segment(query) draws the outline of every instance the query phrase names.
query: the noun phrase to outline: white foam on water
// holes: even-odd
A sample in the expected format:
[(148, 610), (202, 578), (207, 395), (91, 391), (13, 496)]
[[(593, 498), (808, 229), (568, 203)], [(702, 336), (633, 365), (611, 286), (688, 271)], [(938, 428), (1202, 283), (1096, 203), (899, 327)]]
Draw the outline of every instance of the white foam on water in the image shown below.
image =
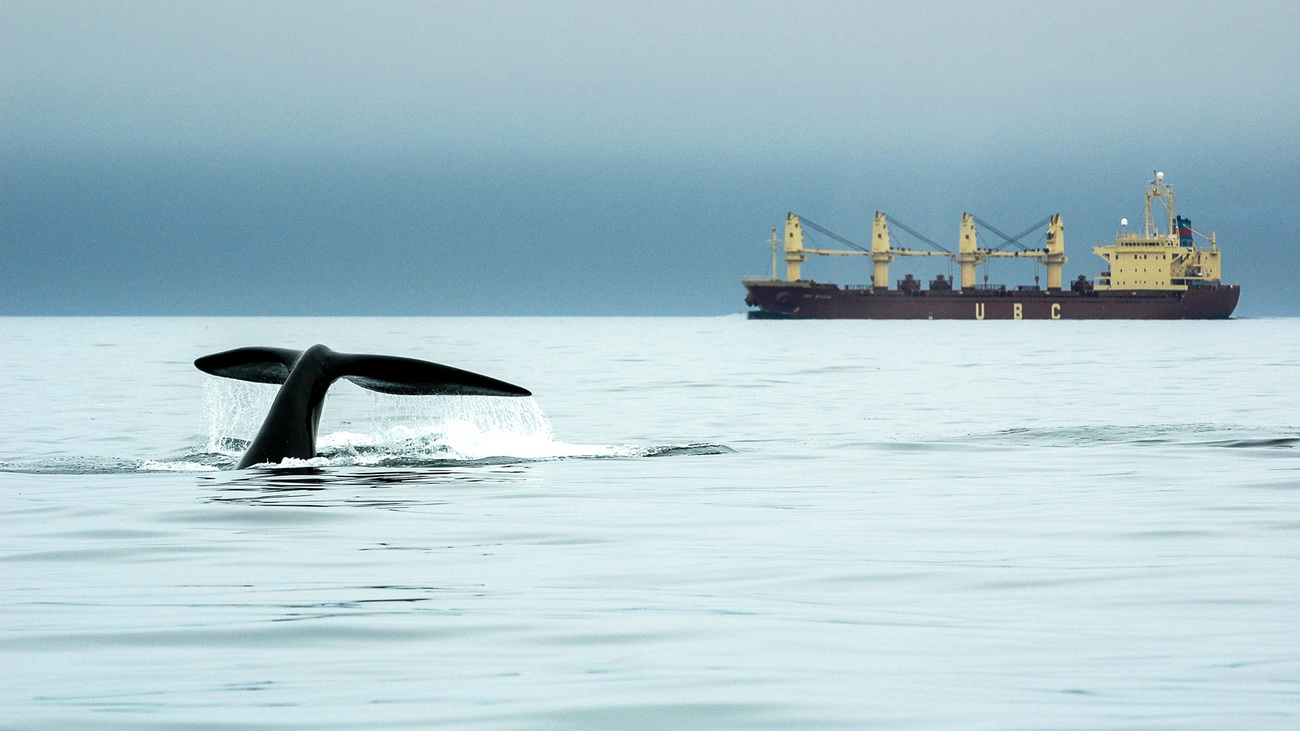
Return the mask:
[(340, 430), (318, 437), (318, 448), (325, 453), (337, 450), (354, 451), (361, 463), (397, 456), (428, 459), (477, 460), (494, 458), (547, 459), (567, 457), (596, 457), (632, 455), (637, 448), (602, 445), (578, 445), (555, 441), (549, 421), (533, 398), (511, 398), (476, 396), (448, 396), (410, 397), (373, 394), (371, 428), (365, 433), (348, 430)]
[(144, 472), (198, 472), (219, 471), (218, 467), (190, 461), (179, 461), (173, 462), (167, 461), (143, 460), (136, 470)]
[[(498, 458), (539, 460), (580, 457), (613, 457), (642, 455), (646, 450), (637, 446), (571, 444), (555, 440), (549, 421), (533, 398), (470, 396), (397, 396), (365, 391), (369, 398), (357, 404), (357, 389), (331, 391), (316, 447), (321, 456), (308, 460), (284, 460), (285, 466), (362, 465), (405, 459), (470, 461)], [(239, 449), (231, 444), (230, 439), (252, 440), (274, 399), (278, 386), (209, 377), (204, 384), (204, 414), (207, 425), (206, 452), (238, 456)], [(359, 420), (330, 422), (337, 410), (329, 404), (338, 404), (343, 411), (361, 411), (369, 421), (368, 428), (358, 429)]]

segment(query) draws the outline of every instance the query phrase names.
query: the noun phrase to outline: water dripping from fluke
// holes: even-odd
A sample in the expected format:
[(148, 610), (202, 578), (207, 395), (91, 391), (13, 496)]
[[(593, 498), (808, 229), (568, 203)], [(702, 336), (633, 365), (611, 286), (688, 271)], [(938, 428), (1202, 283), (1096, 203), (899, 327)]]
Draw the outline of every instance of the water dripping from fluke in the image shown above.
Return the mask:
[[(575, 444), (556, 440), (550, 423), (534, 397), (508, 398), (485, 396), (397, 396), (366, 391), (365, 419), (323, 424), (317, 440), (317, 454), (309, 459), (286, 459), (277, 464), (256, 465), (261, 470), (318, 467), (426, 468), (453, 465), (490, 465), (570, 459), (632, 458), (727, 454), (735, 451), (725, 445), (713, 443), (650, 445)], [(274, 396), (274, 387), (211, 378), (205, 388), (205, 414), (209, 424), (204, 453), (234, 463), (248, 443), (246, 438), (258, 429), (258, 416)]]

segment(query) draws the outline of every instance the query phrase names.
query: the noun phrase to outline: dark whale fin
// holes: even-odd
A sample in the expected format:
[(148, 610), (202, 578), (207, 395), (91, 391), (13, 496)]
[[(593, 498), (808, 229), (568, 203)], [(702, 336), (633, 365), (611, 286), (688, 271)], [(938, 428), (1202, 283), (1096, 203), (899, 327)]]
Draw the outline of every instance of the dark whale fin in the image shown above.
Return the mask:
[(531, 396), (529, 391), (514, 385), (472, 372), (416, 359), (373, 355), (343, 355), (337, 365), (339, 376), (369, 390), (390, 394), (407, 395), (471, 395), (494, 396)]
[(303, 351), (279, 348), (257, 347), (246, 347), (226, 351), (202, 357), (195, 361), (195, 366), (206, 373), (227, 378), (261, 383), (282, 384), (287, 380), (290, 370), (301, 355)]
[(336, 379), (345, 378), (365, 388), (384, 393), (406, 395), (472, 395), (518, 397), (532, 396), (528, 390), (487, 376), (422, 360), (380, 355), (335, 353), (320, 344), (304, 351), (259, 347), (241, 348), (201, 357), (194, 362), (197, 368), (213, 375), (241, 380), (282, 385), (257, 435), (237, 465), (237, 470), (259, 463), (281, 462), (286, 458), (310, 459), (315, 456), (316, 431), (326, 391)]

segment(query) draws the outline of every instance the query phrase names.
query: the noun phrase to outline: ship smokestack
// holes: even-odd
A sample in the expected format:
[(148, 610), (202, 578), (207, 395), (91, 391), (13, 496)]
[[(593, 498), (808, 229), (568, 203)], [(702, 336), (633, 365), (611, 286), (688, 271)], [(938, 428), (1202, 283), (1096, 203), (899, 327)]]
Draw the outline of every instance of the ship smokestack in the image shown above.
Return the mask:
[(1179, 216), (1176, 219), (1176, 226), (1181, 246), (1186, 247), (1193, 247), (1193, 236), (1190, 219)]

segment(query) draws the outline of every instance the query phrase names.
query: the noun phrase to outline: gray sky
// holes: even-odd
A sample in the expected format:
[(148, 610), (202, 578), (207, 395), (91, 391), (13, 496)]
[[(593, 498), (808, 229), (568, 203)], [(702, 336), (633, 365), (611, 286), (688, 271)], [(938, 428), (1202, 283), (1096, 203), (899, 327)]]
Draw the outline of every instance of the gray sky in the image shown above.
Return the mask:
[[(767, 232), (792, 209), (847, 236), (865, 238), (872, 212), (881, 208), (943, 243), (953, 240), (964, 209), (1015, 232), (1053, 211), (1065, 214), (1070, 275), (1101, 269), (1088, 248), (1125, 217), (1141, 216), (1141, 193), (1154, 168), (1164, 170), (1198, 229), (1216, 229), (1225, 254), (1225, 277), (1245, 286), (1239, 315), (1300, 314), (1300, 5), (1292, 3), (684, 3), (645, 8), (615, 3), (60, 3), (0, 2), (0, 312), (12, 314), (712, 314), (743, 310), (739, 276), (768, 271)], [(822, 280), (865, 282), (865, 266), (814, 261), (808, 272)], [(1022, 262), (994, 275), (1012, 284), (1032, 280), (1033, 266)], [(895, 264), (896, 273), (945, 271), (942, 262)]]

